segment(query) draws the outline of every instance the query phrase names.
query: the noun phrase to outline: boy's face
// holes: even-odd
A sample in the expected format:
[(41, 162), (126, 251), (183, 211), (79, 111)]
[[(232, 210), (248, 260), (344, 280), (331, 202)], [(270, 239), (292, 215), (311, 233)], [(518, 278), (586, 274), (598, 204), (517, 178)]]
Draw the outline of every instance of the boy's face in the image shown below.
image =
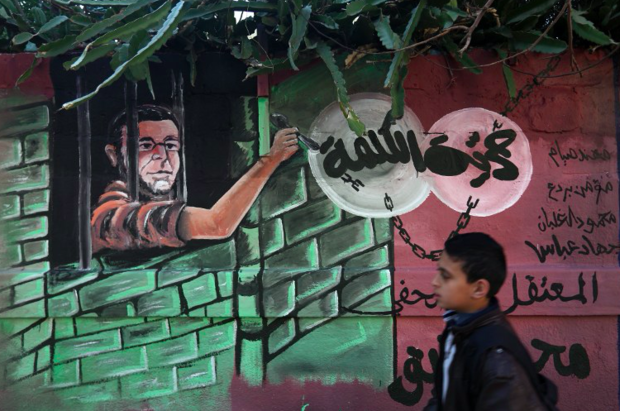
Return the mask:
[(448, 310), (453, 310), (465, 313), (470, 312), (474, 312), (485, 307), (488, 302), (488, 281), (484, 280), (478, 280), (472, 283), (467, 282), (467, 274), (463, 271), (461, 262), (451, 258), (448, 253), (443, 252), (438, 262), (438, 270), (432, 281), (436, 299), (439, 307)]

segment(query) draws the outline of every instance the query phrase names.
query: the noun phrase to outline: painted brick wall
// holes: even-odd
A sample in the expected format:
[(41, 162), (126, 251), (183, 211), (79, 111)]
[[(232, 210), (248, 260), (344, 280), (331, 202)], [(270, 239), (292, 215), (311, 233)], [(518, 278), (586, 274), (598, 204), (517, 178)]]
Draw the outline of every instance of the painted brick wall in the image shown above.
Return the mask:
[[(49, 245), (47, 240), (50, 185), (49, 140), (50, 108), (49, 103), (44, 96), (36, 97), (26, 95), (16, 91), (4, 91), (0, 96), (0, 171), (3, 177), (0, 186), (0, 218), (4, 236), (0, 252), (0, 267), (9, 268), (10, 280), (9, 284), (3, 284), (0, 293), (0, 305), (4, 309), (10, 306), (21, 305), (43, 297), (44, 289), (43, 275), (50, 268), (47, 262)], [(16, 310), (16, 315), (29, 313), (43, 315), (39, 308)]]
[[(305, 153), (281, 167), (269, 182), (231, 240), (171, 251), (129, 266), (112, 255), (94, 258), (89, 271), (77, 270), (76, 263), (49, 270), (47, 234), (50, 187), (49, 137), (50, 109), (48, 101), (12, 95), (0, 101), (10, 121), (0, 134), (7, 147), (0, 160), (8, 177), (2, 188), (2, 216), (8, 235), (1, 267), (14, 267), (0, 287), (0, 333), (8, 337), (2, 363), (4, 377), (12, 390), (31, 389), (53, 392), (59, 400), (87, 402), (164, 397), (187, 390), (209, 387), (219, 395), (227, 390), (236, 368), (250, 384), (261, 384), (272, 359), (295, 366), (296, 357), (286, 352), (303, 338), (321, 339), (320, 327), (352, 310), (387, 311), (391, 306), (393, 266), (391, 225), (387, 219), (363, 219), (341, 211), (323, 195), (308, 167)], [(234, 122), (230, 175), (239, 178), (258, 158), (256, 98), (241, 98), (232, 109), (240, 121)], [(352, 340), (361, 329), (365, 338), (391, 328), (391, 319), (384, 319), (379, 327), (354, 325), (349, 334)], [(393, 372), (389, 361), (378, 374), (385, 380)]]

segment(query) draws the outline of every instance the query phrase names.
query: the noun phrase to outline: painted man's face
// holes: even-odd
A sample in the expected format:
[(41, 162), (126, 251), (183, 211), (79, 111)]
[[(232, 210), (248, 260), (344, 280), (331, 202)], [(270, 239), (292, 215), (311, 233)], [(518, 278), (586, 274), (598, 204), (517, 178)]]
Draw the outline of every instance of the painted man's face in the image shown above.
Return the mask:
[[(180, 167), (180, 160), (179, 153), (180, 147), (179, 132), (174, 123), (170, 120), (164, 120), (160, 121), (142, 121), (138, 123), (139, 131), (139, 151), (138, 164), (139, 176), (142, 184), (146, 186), (152, 193), (157, 195), (166, 194), (172, 189)], [(123, 155), (126, 159), (126, 128), (123, 131)]]

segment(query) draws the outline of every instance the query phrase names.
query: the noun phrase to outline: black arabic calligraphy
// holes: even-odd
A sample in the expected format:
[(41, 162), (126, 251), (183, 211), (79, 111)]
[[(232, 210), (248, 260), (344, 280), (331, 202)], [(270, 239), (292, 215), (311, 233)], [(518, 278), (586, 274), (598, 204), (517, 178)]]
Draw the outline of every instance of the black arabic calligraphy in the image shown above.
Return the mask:
[(596, 149), (587, 150), (570, 148), (563, 153), (557, 140), (555, 140), (554, 145), (550, 149), (548, 155), (558, 168), (560, 165), (557, 156), (559, 156), (559, 160), (563, 162), (564, 166), (566, 166), (569, 160), (578, 160), (579, 162), (598, 161), (607, 161), (611, 159), (612, 155), (607, 149), (603, 149), (601, 153)]
[(583, 229), (586, 234), (592, 234), (596, 228), (606, 227), (608, 225), (616, 224), (617, 220), (616, 216), (613, 212), (609, 211), (601, 213), (597, 213), (597, 217), (583, 217), (574, 212), (569, 205), (567, 211), (557, 210), (548, 211), (543, 207), (541, 207), (541, 213), (538, 217), (539, 221), (537, 225), (539, 231), (544, 232), (549, 229), (553, 230), (565, 226), (571, 228)]
[[(431, 309), (437, 307), (437, 302), (435, 299), (434, 293), (426, 294), (421, 291), (416, 289), (411, 292), (409, 291), (408, 287), (403, 287), (399, 293), (399, 299), (394, 301), (394, 312), (398, 314), (404, 309), (404, 305), (412, 306), (420, 302), (424, 301), (425, 306)], [(405, 281), (401, 279), (401, 285), (404, 285)], [(414, 299), (410, 299), (411, 295), (415, 297)]]
[[(350, 157), (342, 139), (336, 140), (332, 135), (321, 145), (320, 152), (324, 155), (323, 166), (327, 175), (333, 178), (340, 178), (348, 171), (360, 171), (364, 169), (372, 169), (387, 162), (392, 164), (401, 163), (406, 164), (411, 160), (417, 172), (423, 172), (427, 170), (442, 176), (456, 176), (465, 172), (470, 165), (480, 170), (481, 174), (470, 181), (470, 185), (475, 188), (481, 187), (492, 175), (496, 180), (507, 181), (517, 180), (519, 173), (518, 167), (509, 160), (511, 153), (508, 148), (516, 140), (516, 132), (510, 129), (502, 130), (495, 130), (484, 139), (485, 152), (475, 151), (470, 155), (455, 148), (442, 145), (450, 139), (445, 133), (430, 139), (430, 147), (422, 154), (414, 131), (407, 131), (406, 136), (400, 131), (391, 132), (387, 126), (377, 132), (383, 136), (386, 148), (383, 146), (374, 130), (368, 130), (368, 140), (358, 137), (354, 142), (355, 160)], [(475, 147), (481, 139), (478, 132), (472, 132), (466, 145), (471, 148)], [(491, 162), (502, 167), (491, 171)], [(497, 128), (502, 126), (496, 123)]]
[(560, 201), (565, 202), (574, 195), (584, 198), (588, 197), (589, 193), (596, 194), (596, 204), (598, 204), (600, 199), (601, 194), (606, 194), (613, 191), (613, 186), (610, 181), (604, 182), (598, 179), (593, 179), (592, 181), (588, 181), (583, 185), (565, 185), (550, 183), (547, 184), (548, 192), (548, 198), (556, 202)]
[(560, 355), (566, 351), (566, 346), (559, 346), (548, 343), (538, 339), (532, 339), (531, 345), (542, 352), (539, 358), (534, 364), (537, 371), (541, 372), (551, 357), (553, 357), (553, 363), (555, 368), (559, 375), (564, 376), (569, 376), (573, 375), (580, 379), (588, 378), (591, 369), (588, 354), (584, 347), (580, 344), (571, 344), (568, 355), (569, 359), (569, 363), (565, 366)]
[(556, 255), (564, 260), (575, 253), (586, 256), (591, 255), (597, 256), (611, 254), (620, 252), (620, 244), (606, 244), (598, 243), (594, 244), (585, 234), (581, 236), (582, 242), (578, 244), (575, 240), (567, 240), (565, 244), (560, 241), (554, 233), (551, 237), (551, 244), (534, 244), (528, 240), (524, 243), (534, 251), (540, 263), (545, 263), (548, 256)]
[[(516, 273), (513, 273), (512, 279), (513, 299), (513, 304), (503, 312), (507, 314), (514, 312), (518, 306), (528, 306), (536, 303), (559, 300), (563, 302), (577, 301), (583, 304), (587, 304), (588, 300), (584, 293), (586, 282), (583, 278), (583, 271), (578, 275), (578, 282), (579, 292), (570, 296), (563, 296), (564, 287), (563, 283), (555, 282), (548, 285), (546, 276), (543, 277), (539, 285), (534, 282), (534, 277), (527, 274), (525, 278), (529, 281), (527, 299), (521, 299), (519, 296), (519, 291)], [(592, 295), (592, 303), (595, 303), (598, 298), (598, 284), (597, 273), (594, 272), (591, 279)]]
[[(403, 371), (403, 376), (399, 376), (388, 387), (388, 393), (392, 399), (402, 404), (409, 406), (415, 405), (420, 401), (424, 391), (424, 383), (429, 384), (433, 382), (438, 358), (438, 354), (437, 350), (433, 348), (429, 350), (428, 357), (432, 370), (429, 372), (425, 371), (421, 361), (424, 357), (423, 351), (413, 346), (408, 346), (407, 351), (409, 358), (404, 362)], [(413, 391), (408, 391), (403, 382), (403, 377), (410, 383), (415, 384)]]

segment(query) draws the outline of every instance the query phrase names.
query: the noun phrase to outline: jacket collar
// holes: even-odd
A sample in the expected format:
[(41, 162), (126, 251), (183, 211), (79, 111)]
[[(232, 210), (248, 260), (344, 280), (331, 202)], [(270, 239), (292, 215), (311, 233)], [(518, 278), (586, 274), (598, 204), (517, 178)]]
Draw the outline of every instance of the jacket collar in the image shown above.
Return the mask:
[(487, 307), (474, 313), (459, 313), (455, 311), (447, 312), (444, 315), (444, 319), (447, 323), (447, 326), (456, 337), (464, 337), (470, 334), (476, 329), (482, 326), (496, 321), (504, 315), (502, 311), (500, 310), (498, 301), (494, 296)]

